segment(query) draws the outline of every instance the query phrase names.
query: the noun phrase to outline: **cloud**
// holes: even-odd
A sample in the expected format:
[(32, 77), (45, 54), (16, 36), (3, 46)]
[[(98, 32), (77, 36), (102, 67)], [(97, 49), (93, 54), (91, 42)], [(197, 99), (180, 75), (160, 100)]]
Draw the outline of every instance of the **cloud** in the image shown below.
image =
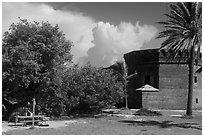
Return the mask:
[(53, 25), (58, 24), (60, 29), (65, 33), (65, 37), (73, 42), (74, 46), (71, 51), (74, 56), (74, 62), (83, 65), (89, 62), (93, 65), (98, 66), (108, 66), (123, 58), (123, 54), (131, 51), (132, 50), (138, 50), (148, 42), (153, 39), (158, 31), (154, 26), (146, 25), (140, 25), (138, 21), (134, 24), (126, 22), (122, 22), (116, 26), (109, 23), (99, 22), (97, 23), (92, 17), (86, 16), (82, 13), (78, 12), (72, 12), (69, 8), (65, 10), (56, 9), (43, 3), (24, 3), (20, 2), (16, 3), (9, 3), (4, 2), (2, 5), (2, 31), (4, 32), (9, 29), (10, 24), (14, 22), (15, 23), (19, 21), (18, 18), (19, 17), (23, 19), (28, 19), (28, 21), (49, 21)]
[(78, 13), (66, 10), (67, 11), (61, 10), (56, 10), (49, 6), (43, 3), (20, 3), (22, 2), (14, 3), (8, 3), (4, 2), (2, 8), (2, 27), (3, 25), (2, 31), (4, 32), (8, 30), (11, 23), (15, 23), (19, 21), (18, 18), (19, 17), (23, 19), (28, 19), (28, 21), (49, 21), (53, 26), (57, 24), (59, 25), (60, 29), (64, 32), (67, 39), (72, 41), (74, 45), (72, 49), (72, 53), (74, 56), (74, 61), (77, 61), (79, 57), (87, 55), (86, 52), (87, 54), (88, 49), (94, 46), (92, 42), (91, 42), (93, 39), (92, 30), (96, 25), (96, 24), (93, 18), (86, 16), (85, 17), (82, 13)]
[(158, 31), (154, 26), (146, 25), (140, 25), (137, 21), (135, 25), (126, 22), (122, 22), (117, 26), (112, 25), (109, 23), (99, 22), (96, 27), (92, 30), (93, 32), (93, 38), (94, 38), (93, 42), (94, 46), (89, 49), (87, 53), (89, 55), (80, 58), (79, 62), (82, 64), (89, 62), (94, 65), (97, 66), (102, 66), (106, 67), (116, 62), (116, 61), (123, 60), (123, 54), (129, 52), (133, 50), (139, 50), (144, 44), (148, 42), (155, 37)]

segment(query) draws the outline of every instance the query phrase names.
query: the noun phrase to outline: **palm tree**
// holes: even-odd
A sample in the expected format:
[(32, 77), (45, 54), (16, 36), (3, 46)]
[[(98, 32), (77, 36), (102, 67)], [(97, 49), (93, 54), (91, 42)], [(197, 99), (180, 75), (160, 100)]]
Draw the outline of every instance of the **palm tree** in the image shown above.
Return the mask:
[(165, 21), (159, 22), (158, 23), (163, 25), (165, 29), (165, 30), (160, 32), (157, 38), (166, 38), (162, 44), (160, 48), (160, 49), (165, 48), (168, 50), (173, 50), (174, 52), (174, 57), (176, 57), (179, 53), (183, 53), (184, 51), (188, 51), (188, 55), (189, 75), (189, 80), (188, 97), (186, 115), (188, 116), (192, 116), (192, 108), (193, 86), (193, 78), (194, 70), (195, 58), (199, 58), (202, 39), (202, 3), (200, 2), (184, 2), (186, 3), (181, 3), (171, 4), (170, 7), (170, 13), (168, 14), (164, 14), (169, 18)]

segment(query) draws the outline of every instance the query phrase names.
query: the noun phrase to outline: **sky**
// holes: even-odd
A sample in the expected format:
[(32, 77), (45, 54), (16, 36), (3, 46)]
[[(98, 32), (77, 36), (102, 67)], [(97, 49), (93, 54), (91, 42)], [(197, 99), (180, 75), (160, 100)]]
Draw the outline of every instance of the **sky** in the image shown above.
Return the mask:
[(154, 39), (163, 28), (156, 22), (166, 20), (164, 14), (168, 12), (170, 3), (164, 2), (165, 3), (159, 2), (48, 2), (50, 3), (42, 2), (20, 2), (16, 3), (12, 2), (2, 2), (2, 29), (3, 33), (9, 29), (10, 24), (18, 22), (18, 16), (22, 19), (28, 19), (28, 21), (49, 21), (54, 27), (57, 23), (65, 35), (66, 39), (72, 41), (74, 46), (70, 52), (74, 55), (73, 62), (83, 65), (89, 62), (93, 65), (99, 67), (107, 67), (113, 64), (117, 61), (123, 60), (123, 55), (134, 50), (149, 49), (161, 47), (160, 46), (162, 39)]

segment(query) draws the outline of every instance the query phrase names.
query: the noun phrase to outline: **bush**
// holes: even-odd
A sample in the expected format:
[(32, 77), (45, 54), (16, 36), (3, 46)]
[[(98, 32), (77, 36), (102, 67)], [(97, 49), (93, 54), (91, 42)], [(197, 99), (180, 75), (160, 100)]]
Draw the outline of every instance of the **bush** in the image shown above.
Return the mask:
[(89, 64), (85, 65), (87, 66), (80, 67), (76, 65), (68, 69), (65, 74), (63, 78), (62, 90), (66, 92), (67, 99), (69, 103), (68, 102), (67, 106), (71, 111), (86, 112), (100, 111), (103, 108), (107, 108), (113, 105), (114, 105), (122, 100), (124, 96), (124, 86), (122, 81), (118, 81), (119, 77), (119, 76), (114, 74), (111, 70), (98, 69), (94, 67), (93, 67)]
[(67, 115), (72, 113), (88, 113), (97, 112), (104, 108), (108, 108), (114, 105), (119, 102), (123, 101), (124, 95), (124, 85), (123, 81), (118, 80), (120, 79), (119, 75), (114, 74), (111, 70), (107, 70), (94, 67), (88, 64), (80, 68), (77, 64), (66, 69), (66, 71), (59, 73), (58, 78), (55, 82), (56, 88), (52, 90), (46, 94), (42, 98), (40, 102), (41, 108), (43, 108), (43, 112), (47, 113), (50, 116), (54, 116), (59, 117), (63, 115)]

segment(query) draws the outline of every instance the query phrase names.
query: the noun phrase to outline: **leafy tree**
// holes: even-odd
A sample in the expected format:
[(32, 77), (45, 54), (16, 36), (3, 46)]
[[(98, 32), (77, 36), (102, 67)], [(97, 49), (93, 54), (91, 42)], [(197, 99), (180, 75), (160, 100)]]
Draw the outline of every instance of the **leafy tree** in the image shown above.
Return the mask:
[[(58, 111), (62, 114), (68, 114), (72, 112), (76, 112), (80, 113), (100, 111), (102, 108), (106, 108), (110, 106), (114, 105), (118, 102), (122, 101), (122, 100), (124, 96), (124, 84), (122, 81), (118, 81), (118, 75), (115, 75), (112, 70), (107, 70), (93, 67), (89, 64), (86, 65), (82, 67), (80, 67), (77, 65), (67, 68), (66, 72), (63, 72), (61, 84), (60, 87), (62, 88), (56, 92), (60, 92), (56, 95), (59, 95), (58, 96), (55, 101), (51, 101), (55, 99), (51, 98), (42, 98), (42, 104), (47, 101), (51, 103), (46, 103), (54, 106), (55, 105), (62, 109), (61, 110), (57, 109), (55, 110)], [(50, 107), (50, 110), (57, 108), (55, 107)], [(60, 103), (56, 103), (59, 101), (60, 99)], [(50, 113), (52, 113), (51, 110)]]
[[(53, 80), (57, 74), (56, 72), (62, 69), (66, 62), (71, 62), (72, 56), (70, 52), (72, 45), (71, 41), (66, 40), (65, 36), (62, 31), (59, 31), (59, 25), (53, 26), (47, 22), (29, 22), (25, 19), (21, 19), (17, 24), (12, 23), (8, 31), (4, 33), (3, 37), (2, 50), (2, 85), (3, 97), (13, 101), (20, 102), (25, 102), (30, 101), (32, 97), (40, 98), (44, 93), (49, 92), (53, 85), (54, 85)], [(10, 110), (7, 107), (8, 116), (14, 109)]]
[(117, 61), (117, 62), (105, 69), (110, 69), (114, 71), (117, 75), (119, 74), (121, 80), (124, 82), (125, 86), (124, 93), (125, 91), (125, 106), (127, 110), (128, 108), (128, 89), (127, 91), (128, 87), (128, 84), (129, 80), (136, 76), (137, 74), (137, 72), (136, 72), (132, 74), (128, 75), (127, 70), (128, 72), (125, 62), (121, 61)]
[(189, 75), (189, 85), (187, 109), (186, 114), (189, 116), (193, 115), (192, 114), (192, 108), (193, 86), (193, 78), (194, 70), (195, 58), (199, 58), (202, 38), (202, 3), (200, 2), (186, 2), (182, 3), (178, 3), (174, 5), (172, 3), (170, 6), (170, 12), (169, 14), (165, 14), (168, 18), (168, 20), (160, 22), (159, 23), (163, 25), (165, 29), (164, 31), (160, 32), (158, 38), (166, 37), (166, 39), (162, 44), (161, 48), (165, 48), (170, 49), (174, 51), (174, 57), (183, 52), (188, 51), (188, 55)]

